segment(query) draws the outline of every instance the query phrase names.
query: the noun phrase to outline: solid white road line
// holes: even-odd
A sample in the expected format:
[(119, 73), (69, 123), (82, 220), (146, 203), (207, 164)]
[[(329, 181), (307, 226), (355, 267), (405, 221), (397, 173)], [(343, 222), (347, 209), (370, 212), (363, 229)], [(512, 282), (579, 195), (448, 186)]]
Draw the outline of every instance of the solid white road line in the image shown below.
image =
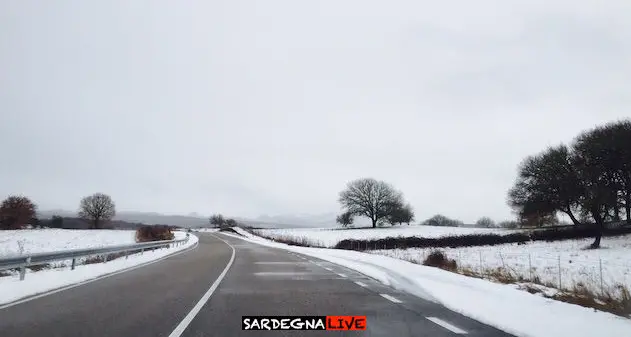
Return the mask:
[(36, 295), (32, 296), (19, 300), (11, 302), (6, 304), (0, 305), (0, 310), (6, 308), (50, 295), (77, 287), (113, 276), (126, 272), (130, 271), (153, 264), (161, 261), (168, 258), (173, 257), (180, 254), (185, 253), (197, 248), (199, 243), (195, 243), (194, 245), (188, 248), (154, 260), (144, 263), (123, 269), (118, 271), (107, 274), (102, 275), (95, 278), (84, 281), (59, 288)]
[(367, 287), (367, 285), (359, 281), (357, 281), (353, 282), (362, 287)]
[(235, 256), (235, 251), (234, 247), (224, 240), (213, 234), (212, 236), (216, 237), (228, 245), (232, 250), (232, 255), (226, 267), (204, 295), (200, 299), (197, 303), (185, 317), (177, 326), (169, 336), (170, 337), (180, 337), (187, 327), (199, 312), (209, 299), (227, 273), (233, 263)]
[(391, 302), (398, 303), (402, 303), (402, 301), (390, 295), (386, 294), (379, 294), (383, 297), (391, 301)]
[(445, 321), (435, 317), (426, 317), (427, 319), (444, 328), (456, 334), (467, 334), (467, 331), (461, 329)]

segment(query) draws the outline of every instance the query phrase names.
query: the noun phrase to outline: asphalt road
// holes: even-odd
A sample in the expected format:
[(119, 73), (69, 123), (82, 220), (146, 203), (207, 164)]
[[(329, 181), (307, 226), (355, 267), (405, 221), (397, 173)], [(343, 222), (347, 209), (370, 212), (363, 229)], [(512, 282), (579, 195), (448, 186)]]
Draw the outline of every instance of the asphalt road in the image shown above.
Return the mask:
[[(160, 262), (6, 308), (0, 310), (0, 337), (64, 336), (90, 337), (107, 336), (127, 337), (260, 336), (413, 336), (452, 337), (461, 335), (485, 337), (506, 337), (510, 335), (448, 310), (441, 306), (389, 288), (356, 272), (327, 262), (277, 249), (262, 246), (225, 235), (198, 234), (200, 241), (198, 247), (191, 251), (168, 258)], [(367, 315), (367, 329), (362, 331), (241, 331), (241, 319), (242, 315)], [(234, 255), (234, 259), (230, 268), (224, 273)], [(226, 276), (217, 283), (222, 273)]]

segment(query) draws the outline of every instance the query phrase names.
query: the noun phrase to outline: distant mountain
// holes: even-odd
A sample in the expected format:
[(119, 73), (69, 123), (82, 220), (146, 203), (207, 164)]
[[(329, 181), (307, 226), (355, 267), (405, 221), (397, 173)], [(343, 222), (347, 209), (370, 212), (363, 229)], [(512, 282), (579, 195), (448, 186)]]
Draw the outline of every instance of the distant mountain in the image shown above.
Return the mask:
[[(235, 217), (235, 220), (245, 225), (264, 228), (291, 228), (300, 227), (304, 228), (327, 227), (337, 227), (335, 220), (337, 214), (331, 213), (324, 213), (322, 214), (291, 214), (271, 216), (269, 215), (263, 215), (253, 219), (247, 218)], [(187, 215), (168, 215), (155, 212), (137, 212), (126, 211), (117, 213), (113, 220), (135, 224), (163, 224), (188, 228), (203, 227), (209, 227), (209, 222), (208, 217), (194, 213)], [(71, 218), (76, 217), (76, 212), (61, 210), (46, 210), (37, 212), (40, 219), (48, 219), (55, 215)], [(364, 223), (363, 219), (357, 218), (356, 225), (368, 224), (368, 222)], [(225, 218), (231, 216), (224, 214)]]
[[(196, 216), (172, 215), (168, 215), (152, 212), (133, 212), (126, 211), (122, 212), (118, 212), (114, 218), (113, 222), (137, 224), (147, 224), (151, 225), (158, 224), (164, 224), (183, 227), (197, 227), (208, 226), (208, 218)], [(43, 219), (48, 219), (55, 215), (70, 218), (77, 217), (76, 212), (72, 212), (63, 210), (45, 210), (43, 211), (38, 211), (38, 218)]]

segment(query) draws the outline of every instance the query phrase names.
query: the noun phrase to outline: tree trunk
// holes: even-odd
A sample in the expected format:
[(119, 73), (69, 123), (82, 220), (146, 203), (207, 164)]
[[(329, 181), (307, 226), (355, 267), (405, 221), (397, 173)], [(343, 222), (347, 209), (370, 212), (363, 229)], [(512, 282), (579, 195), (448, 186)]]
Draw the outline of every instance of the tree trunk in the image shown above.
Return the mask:
[(95, 229), (99, 229), (99, 220), (97, 219), (95, 219), (93, 223), (94, 230)]
[(596, 229), (595, 227), (595, 239), (591, 246), (592, 249), (596, 249), (600, 247), (600, 244), (604, 228), (604, 222), (599, 212), (593, 213), (593, 215), (595, 222)]
[(372, 227), (375, 228), (376, 228), (377, 224), (377, 219), (375, 218), (370, 219), (372, 220)]
[(631, 193), (627, 193), (627, 194), (625, 197), (625, 203), (626, 219), (627, 225), (631, 225)]

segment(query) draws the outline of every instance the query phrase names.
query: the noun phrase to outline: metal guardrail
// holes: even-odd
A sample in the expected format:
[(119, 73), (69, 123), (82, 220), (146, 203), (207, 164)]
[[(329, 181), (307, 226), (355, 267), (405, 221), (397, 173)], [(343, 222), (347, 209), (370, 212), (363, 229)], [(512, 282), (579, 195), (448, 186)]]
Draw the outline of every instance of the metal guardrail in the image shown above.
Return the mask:
[(33, 266), (53, 262), (72, 260), (71, 270), (75, 269), (76, 263), (78, 258), (118, 253), (125, 253), (126, 259), (131, 251), (140, 251), (141, 255), (146, 250), (154, 250), (157, 248), (169, 248), (170, 245), (179, 246), (189, 241), (189, 234), (187, 233), (186, 238), (177, 240), (159, 241), (148, 242), (126, 245), (111, 246), (100, 248), (81, 249), (58, 251), (47, 253), (28, 254), (4, 258), (0, 258), (0, 271), (19, 268), (20, 270), (20, 280), (24, 280), (26, 273), (26, 267)]

